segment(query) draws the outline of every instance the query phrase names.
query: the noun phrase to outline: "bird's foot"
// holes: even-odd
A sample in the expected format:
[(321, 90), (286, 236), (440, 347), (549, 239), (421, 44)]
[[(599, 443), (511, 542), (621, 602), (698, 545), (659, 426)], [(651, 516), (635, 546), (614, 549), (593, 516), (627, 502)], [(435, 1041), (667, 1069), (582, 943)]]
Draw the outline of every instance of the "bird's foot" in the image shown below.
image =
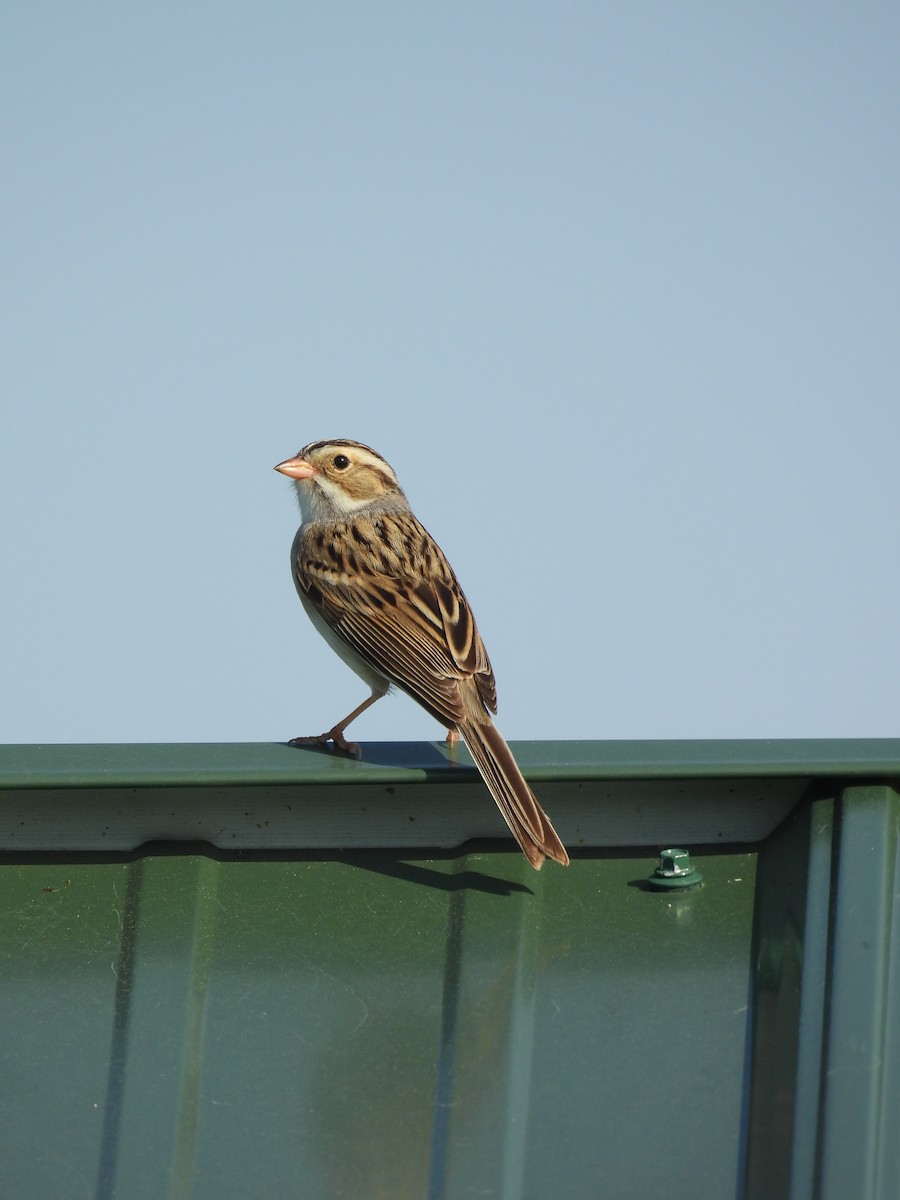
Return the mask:
[(359, 745), (344, 738), (342, 727), (335, 727), (319, 736), (302, 736), (291, 739), (288, 744), (292, 746), (317, 745), (325, 745), (329, 742), (333, 743), (336, 749), (350, 756), (357, 758), (361, 756), (361, 749)]

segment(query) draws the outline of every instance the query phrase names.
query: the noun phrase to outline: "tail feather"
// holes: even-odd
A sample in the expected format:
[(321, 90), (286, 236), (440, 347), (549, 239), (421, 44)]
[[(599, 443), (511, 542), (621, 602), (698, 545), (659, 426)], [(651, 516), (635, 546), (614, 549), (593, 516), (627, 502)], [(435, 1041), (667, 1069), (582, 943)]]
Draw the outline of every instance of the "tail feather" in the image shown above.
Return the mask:
[(565, 866), (569, 863), (568, 854), (545, 813), (521, 773), (511, 751), (500, 733), (490, 721), (485, 722), (465, 721), (458, 728), (487, 786), (521, 849), (535, 869), (540, 869), (546, 855)]

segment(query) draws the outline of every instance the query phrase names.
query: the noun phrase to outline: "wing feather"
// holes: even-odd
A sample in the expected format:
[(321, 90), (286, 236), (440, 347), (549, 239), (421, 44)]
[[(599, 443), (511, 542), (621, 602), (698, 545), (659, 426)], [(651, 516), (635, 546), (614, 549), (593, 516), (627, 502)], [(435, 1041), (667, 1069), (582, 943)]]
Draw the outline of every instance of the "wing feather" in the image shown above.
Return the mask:
[(296, 543), (295, 576), (298, 587), (342, 640), (426, 708), (437, 720), (455, 726), (470, 716), (472, 685), (474, 681), (479, 703), (496, 713), (496, 690), (493, 672), (470, 607), (444, 555), (411, 512), (380, 514), (377, 519), (359, 517), (329, 527), (327, 539), (315, 525), (301, 530)]

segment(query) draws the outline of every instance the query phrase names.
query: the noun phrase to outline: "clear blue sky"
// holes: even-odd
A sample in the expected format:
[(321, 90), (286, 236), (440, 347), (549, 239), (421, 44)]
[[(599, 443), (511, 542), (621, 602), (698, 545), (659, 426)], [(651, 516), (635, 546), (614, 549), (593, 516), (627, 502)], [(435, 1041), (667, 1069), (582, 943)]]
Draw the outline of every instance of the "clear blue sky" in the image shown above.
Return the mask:
[[(338, 435), (371, 443), (393, 463), (418, 513), (449, 555), (473, 604), (499, 680), (500, 728), (511, 738), (896, 736), (900, 670), (897, 466), (900, 429), (900, 8), (883, 5), (558, 4), (46, 3), (7, 3), (0, 19), (2, 290), (2, 741), (278, 741), (327, 728), (366, 692), (312, 631), (293, 592), (287, 557), (298, 516), (289, 484), (271, 468), (309, 440)], [(379, 703), (352, 730), (357, 739), (426, 740), (442, 734), (409, 699)]]

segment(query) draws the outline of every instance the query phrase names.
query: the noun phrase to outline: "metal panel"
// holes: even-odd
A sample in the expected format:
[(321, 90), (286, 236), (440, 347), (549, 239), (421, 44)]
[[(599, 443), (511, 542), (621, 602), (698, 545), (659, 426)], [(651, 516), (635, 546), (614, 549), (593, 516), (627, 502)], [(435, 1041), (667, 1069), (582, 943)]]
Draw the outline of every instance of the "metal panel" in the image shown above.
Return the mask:
[[(553, 818), (566, 837), (596, 808), (597, 846), (575, 851), (572, 867), (533, 872), (507, 840), (442, 851), (424, 849), (436, 829), (454, 846), (492, 805), (472, 772), (423, 764), (428, 747), (381, 749), (388, 762), (363, 764), (257, 746), (243, 763), (236, 747), (0, 748), (0, 825), (7, 849), (0, 858), (0, 1149), (4, 1197), (216, 1197), (525, 1197), (721, 1197), (884, 1200), (895, 1193), (900, 1055), (898, 1051), (898, 795), (884, 780), (900, 778), (898, 743), (823, 744), (818, 764), (806, 743), (649, 749), (646, 778), (636, 772), (634, 746), (588, 751), (523, 747), (527, 773), (555, 790)], [(300, 814), (282, 820), (277, 850), (217, 848), (197, 839), (111, 852), (59, 852), (54, 826), (132, 846), (148, 810), (201, 817), (248, 838), (279, 792)], [(380, 839), (422, 813), (419, 850), (306, 849), (306, 794), (317, 811), (333, 797), (332, 846), (351, 828), (365, 836), (374, 803)], [(705, 831), (704, 840), (684, 839), (705, 876), (702, 887), (678, 893), (648, 889), (659, 829)], [(722, 828), (745, 830), (747, 840), (725, 844)], [(15, 848), (27, 826), (30, 850)]]
[[(149, 841), (200, 840), (226, 850), (349, 847), (457, 847), (472, 839), (508, 835), (464, 749), (432, 744), (364, 744), (361, 762), (325, 750), (297, 749), (282, 744), (218, 745), (0, 746), (0, 850), (128, 851)], [(756, 842), (768, 835), (794, 807), (813, 779), (900, 775), (900, 741), (855, 742), (584, 742), (515, 744), (516, 755), (565, 840), (575, 847), (651, 845), (683, 840), (693, 843)]]

